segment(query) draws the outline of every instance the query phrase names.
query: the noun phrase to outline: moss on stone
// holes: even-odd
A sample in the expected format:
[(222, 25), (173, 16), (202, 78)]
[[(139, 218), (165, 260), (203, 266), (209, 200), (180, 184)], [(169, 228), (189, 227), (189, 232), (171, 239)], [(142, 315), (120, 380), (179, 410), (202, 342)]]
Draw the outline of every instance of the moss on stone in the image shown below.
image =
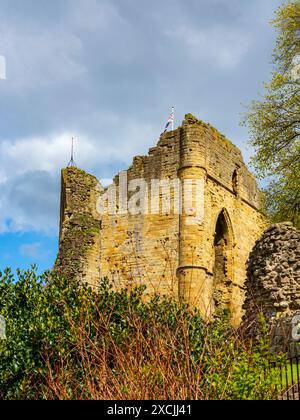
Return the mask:
[(95, 243), (96, 239), (100, 232), (100, 221), (94, 215), (93, 207), (94, 205), (93, 196), (97, 183), (97, 179), (93, 176), (78, 168), (67, 168), (62, 171), (63, 185), (63, 192), (64, 210), (62, 226), (62, 236), (60, 242), (59, 254), (56, 262), (55, 269), (60, 274), (65, 276), (71, 280), (80, 277), (78, 274), (83, 272), (87, 256)]
[(185, 115), (185, 122), (190, 125), (197, 125), (202, 127), (205, 129), (210, 130), (210, 131), (214, 137), (224, 145), (228, 150), (233, 149), (239, 152), (240, 153), (239, 149), (223, 134), (210, 124), (196, 118), (192, 113), (189, 113)]

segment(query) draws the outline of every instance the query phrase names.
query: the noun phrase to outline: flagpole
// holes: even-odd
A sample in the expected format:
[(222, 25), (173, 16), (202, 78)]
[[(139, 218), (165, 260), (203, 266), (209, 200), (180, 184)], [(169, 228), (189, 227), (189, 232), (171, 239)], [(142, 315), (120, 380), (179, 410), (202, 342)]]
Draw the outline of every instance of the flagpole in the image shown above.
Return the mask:
[(68, 165), (68, 167), (76, 167), (76, 165), (74, 161), (74, 137), (72, 137), (71, 150), (71, 159)]
[(72, 141), (71, 154), (71, 161), (73, 165), (74, 162), (74, 137), (72, 137)]

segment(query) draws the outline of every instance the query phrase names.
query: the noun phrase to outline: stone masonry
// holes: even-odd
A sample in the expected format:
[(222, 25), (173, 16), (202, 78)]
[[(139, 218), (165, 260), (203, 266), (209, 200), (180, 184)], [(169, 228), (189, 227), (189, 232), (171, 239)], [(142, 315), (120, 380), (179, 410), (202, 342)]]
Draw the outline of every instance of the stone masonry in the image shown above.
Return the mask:
[(254, 318), (258, 312), (262, 312), (268, 320), (276, 319), (293, 315), (295, 312), (300, 311), (300, 231), (293, 227), (290, 222), (272, 225), (267, 229), (262, 237), (256, 244), (250, 255), (248, 263), (246, 288), (247, 292), (244, 308), (246, 312), (246, 317), (248, 320)]
[(267, 229), (262, 237), (256, 244), (250, 255), (248, 263), (246, 287), (246, 298), (244, 306), (245, 312), (245, 320), (254, 322), (254, 326), (258, 318), (261, 314), (268, 320), (272, 328), (272, 349), (277, 352), (285, 351), (292, 357), (300, 353), (300, 347), (295, 342), (296, 338), (292, 336), (294, 331), (298, 334), (297, 326), (298, 320), (295, 324), (295, 316), (300, 316), (300, 231), (293, 227), (290, 222), (272, 225)]
[[(99, 197), (108, 192), (99, 185), (96, 178), (76, 168), (62, 170), (60, 246), (55, 270), (70, 278), (96, 285), (100, 278), (106, 277), (118, 288), (124, 287), (129, 288), (135, 285), (146, 285), (148, 292), (174, 297), (199, 307), (205, 319), (225, 312), (229, 314), (234, 325), (241, 321), (246, 273), (245, 265), (251, 250), (265, 228), (265, 219), (261, 211), (261, 195), (254, 178), (245, 165), (240, 151), (213, 127), (188, 114), (180, 128), (162, 135), (156, 147), (151, 148), (148, 155), (135, 157), (132, 166), (125, 172), (128, 182), (142, 178), (151, 186), (153, 181), (193, 180), (202, 181), (204, 186), (204, 217), (196, 221), (192, 208), (179, 214), (163, 211), (163, 194), (160, 189), (160, 211), (131, 214), (125, 211), (123, 203), (119, 203), (116, 214), (99, 214), (96, 209)], [(119, 173), (114, 179), (117, 197), (120, 197), (120, 185), (122, 179)], [(171, 199), (176, 198), (172, 189)], [(132, 192), (128, 191), (128, 198), (132, 197)], [(151, 206), (151, 197), (149, 192), (149, 206)]]

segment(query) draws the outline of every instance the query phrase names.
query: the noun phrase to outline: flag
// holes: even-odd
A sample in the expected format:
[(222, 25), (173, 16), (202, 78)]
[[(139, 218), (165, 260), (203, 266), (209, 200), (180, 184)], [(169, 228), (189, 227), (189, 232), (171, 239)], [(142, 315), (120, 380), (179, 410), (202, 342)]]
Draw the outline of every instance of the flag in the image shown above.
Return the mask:
[(171, 125), (173, 130), (174, 125), (175, 113), (175, 109), (173, 106), (172, 108), (171, 114), (167, 122), (164, 132), (161, 134), (165, 134), (167, 132), (170, 125)]

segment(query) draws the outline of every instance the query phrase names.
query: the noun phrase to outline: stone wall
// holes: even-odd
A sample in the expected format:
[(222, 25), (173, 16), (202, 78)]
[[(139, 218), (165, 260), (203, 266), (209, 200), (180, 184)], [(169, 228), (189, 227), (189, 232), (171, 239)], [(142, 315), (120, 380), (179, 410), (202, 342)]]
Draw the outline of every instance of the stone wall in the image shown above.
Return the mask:
[[(136, 157), (129, 169), (125, 171), (128, 181), (144, 178), (149, 188), (154, 179), (161, 181), (188, 180), (201, 180), (204, 186), (204, 218), (192, 223), (193, 213), (184, 211), (180, 214), (162, 212), (162, 196), (159, 213), (128, 214), (120, 205), (116, 214), (105, 214), (101, 216), (95, 212), (98, 195), (108, 191), (97, 189), (95, 178), (74, 168), (64, 170), (62, 179), (61, 230), (60, 248), (56, 269), (67, 275), (70, 269), (72, 275), (93, 284), (97, 278), (107, 277), (118, 287), (129, 287), (142, 284), (147, 286), (148, 291), (176, 297), (199, 307), (203, 315), (209, 319), (214, 314), (228, 311), (234, 324), (239, 323), (242, 315), (242, 304), (244, 299), (245, 265), (251, 250), (265, 228), (265, 219), (260, 210), (261, 195), (254, 179), (243, 161), (241, 153), (234, 145), (214, 128), (188, 114), (181, 127), (161, 137), (156, 147), (150, 149), (148, 155)], [(117, 199), (119, 195), (121, 178), (120, 174), (115, 177)], [(149, 193), (148, 208), (151, 209), (151, 198)], [(75, 266), (80, 268), (77, 276)], [(133, 194), (128, 190), (129, 199)]]
[(262, 312), (268, 320), (272, 320), (289, 316), (300, 311), (300, 231), (293, 227), (291, 223), (283, 223), (281, 224), (271, 225), (265, 232), (261, 239), (257, 242), (249, 257), (246, 284), (247, 294), (244, 306), (246, 319), (250, 320), (256, 317), (258, 312)]
[(61, 275), (66, 277), (71, 280), (85, 281), (94, 286), (99, 281), (100, 271), (100, 233), (101, 223), (100, 218), (96, 211), (95, 204), (98, 195), (97, 186), (98, 182), (96, 178), (77, 168), (70, 168), (62, 171), (61, 184), (61, 206), (60, 229), (60, 239), (59, 250), (54, 270)]

